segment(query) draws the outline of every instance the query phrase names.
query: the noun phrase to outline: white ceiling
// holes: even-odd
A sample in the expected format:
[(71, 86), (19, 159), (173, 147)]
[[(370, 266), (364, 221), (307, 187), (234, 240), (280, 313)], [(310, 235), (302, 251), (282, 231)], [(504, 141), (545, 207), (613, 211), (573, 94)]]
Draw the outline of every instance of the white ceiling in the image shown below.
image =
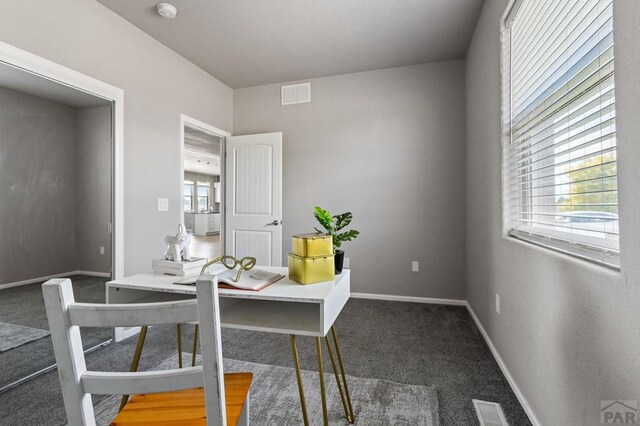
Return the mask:
[(79, 90), (31, 73), (0, 62), (0, 87), (3, 87), (25, 93), (51, 101), (59, 103), (76, 108), (83, 108), (110, 105), (110, 102), (106, 100)]
[(97, 0), (231, 87), (236, 88), (378, 69), (464, 58), (484, 0), (199, 0), (168, 0), (179, 9), (174, 20), (162, 19), (155, 11), (157, 0)]
[(185, 127), (185, 140), (183, 158), (185, 171), (201, 174), (212, 175), (220, 175), (220, 156), (221, 140), (220, 138), (200, 131), (196, 129)]

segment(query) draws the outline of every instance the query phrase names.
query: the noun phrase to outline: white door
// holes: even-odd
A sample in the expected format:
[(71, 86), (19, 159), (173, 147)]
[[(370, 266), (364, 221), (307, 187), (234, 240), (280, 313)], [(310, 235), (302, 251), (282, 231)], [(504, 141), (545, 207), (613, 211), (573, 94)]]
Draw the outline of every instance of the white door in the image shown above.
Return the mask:
[(257, 258), (257, 265), (274, 266), (282, 266), (282, 260), (282, 132), (228, 137), (226, 141), (225, 186), (226, 207), (225, 228), (225, 252), (239, 259), (245, 256), (251, 256)]

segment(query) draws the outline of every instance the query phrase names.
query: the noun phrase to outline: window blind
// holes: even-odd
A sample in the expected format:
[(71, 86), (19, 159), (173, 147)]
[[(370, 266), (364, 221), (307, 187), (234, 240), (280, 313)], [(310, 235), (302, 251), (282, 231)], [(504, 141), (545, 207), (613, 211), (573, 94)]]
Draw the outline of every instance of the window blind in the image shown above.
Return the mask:
[(613, 43), (613, 0), (521, 0), (507, 17), (502, 30), (502, 96), (504, 221), (510, 235), (610, 265), (619, 266), (619, 241)]

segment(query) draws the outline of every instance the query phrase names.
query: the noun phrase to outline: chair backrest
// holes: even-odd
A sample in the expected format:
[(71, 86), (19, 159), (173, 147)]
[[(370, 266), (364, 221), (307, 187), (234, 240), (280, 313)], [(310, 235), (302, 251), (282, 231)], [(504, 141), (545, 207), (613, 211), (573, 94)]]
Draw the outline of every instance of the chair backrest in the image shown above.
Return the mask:
[[(207, 425), (226, 426), (226, 415), (221, 344), (217, 278), (212, 276), (201, 276), (196, 283), (197, 300), (153, 303), (111, 304), (75, 303), (72, 286), (70, 279), (52, 279), (43, 284), (43, 293), (58, 369), (68, 421), (72, 425), (95, 425), (91, 394), (115, 394), (119, 395), (166, 392), (205, 386)], [(201, 338), (202, 366), (150, 372), (109, 372), (87, 371), (79, 327), (124, 327), (192, 322), (199, 321)]]

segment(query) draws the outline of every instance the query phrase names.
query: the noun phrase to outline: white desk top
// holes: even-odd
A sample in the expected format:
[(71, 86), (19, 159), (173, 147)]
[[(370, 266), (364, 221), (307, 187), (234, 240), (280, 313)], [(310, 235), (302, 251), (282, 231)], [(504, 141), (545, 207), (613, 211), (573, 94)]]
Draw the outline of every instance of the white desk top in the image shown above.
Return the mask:
[[(285, 278), (259, 291), (251, 291), (219, 288), (219, 296), (227, 298), (239, 298), (259, 300), (272, 300), (308, 303), (324, 303), (331, 293), (333, 289), (341, 285), (343, 278), (349, 275), (350, 271), (345, 269), (342, 273), (336, 276), (334, 281), (315, 284), (303, 285), (296, 283), (288, 278), (288, 269), (284, 267), (269, 267), (257, 266), (257, 268), (282, 274)], [(195, 294), (195, 286), (174, 284), (177, 281), (184, 279), (184, 277), (180, 277), (151, 273), (142, 273), (107, 282), (107, 286), (161, 292), (187, 294)]]

